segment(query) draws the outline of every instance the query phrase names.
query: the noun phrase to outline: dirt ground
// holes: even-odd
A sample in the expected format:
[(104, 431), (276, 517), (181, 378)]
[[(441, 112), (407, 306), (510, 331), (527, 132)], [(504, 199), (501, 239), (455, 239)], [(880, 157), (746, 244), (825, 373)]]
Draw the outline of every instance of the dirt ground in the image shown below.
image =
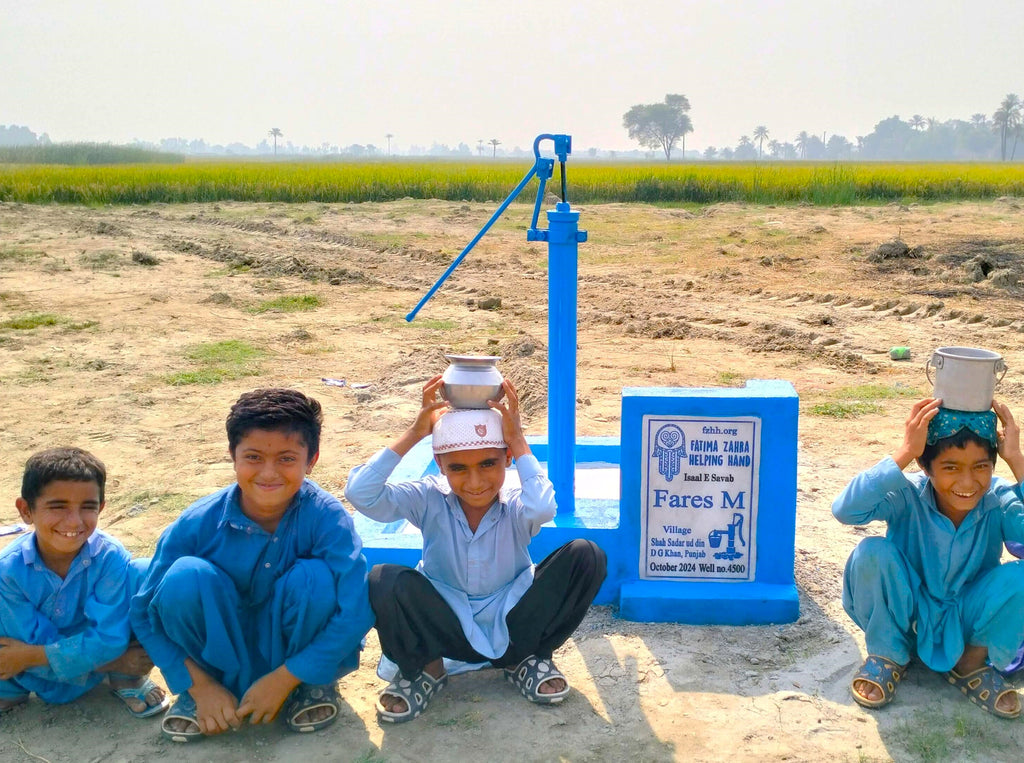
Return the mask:
[[(181, 746), (160, 739), (157, 720), (134, 721), (103, 688), (67, 707), (32, 702), (0, 720), (0, 761), (189, 761), (638, 760), (737, 761), (1020, 760), (1024, 723), (990, 719), (920, 664), (913, 666), (893, 705), (879, 712), (863, 711), (849, 699), (849, 678), (863, 656), (863, 637), (840, 608), (841, 568), (858, 539), (884, 529), (843, 527), (831, 517), (830, 502), (850, 477), (896, 447), (911, 400), (930, 390), (922, 365), (935, 346), (970, 345), (1001, 351), (1011, 369), (997, 392), (1024, 416), (1024, 319), (1017, 277), (1024, 278), (1024, 209), (1015, 199), (987, 203), (835, 208), (720, 205), (697, 209), (612, 205), (582, 208), (581, 227), (590, 231), (579, 258), (578, 433), (617, 436), (622, 386), (735, 386), (751, 378), (786, 379), (801, 398), (795, 570), (802, 612), (796, 623), (757, 627), (705, 627), (625, 622), (609, 607), (596, 607), (556, 658), (576, 690), (560, 707), (528, 705), (492, 672), (457, 677), (420, 720), (385, 729), (374, 718), (378, 642), (371, 631), (360, 670), (341, 680), (342, 718), (328, 731), (300, 738), (275, 725)], [(332, 205), (238, 204), (96, 208), (0, 204), (0, 380), (1, 524), (13, 522), (22, 463), (35, 449), (73, 443), (98, 453), (112, 475), (101, 524), (138, 554), (151, 553), (159, 533), (188, 502), (232, 480), (222, 424), (230, 403), (243, 391), (259, 386), (294, 386), (318, 398), (325, 408), (324, 447), (313, 478), (340, 495), (348, 472), (405, 426), (416, 409), (421, 381), (445, 367), (444, 352), (502, 354), (502, 370), (520, 386), (529, 433), (546, 431), (546, 247), (524, 240), (532, 208), (515, 204), (411, 325), (402, 318), (493, 212), (496, 205), (405, 200), (388, 204)], [(911, 249), (884, 259), (875, 248), (896, 237)], [(891, 361), (887, 351), (898, 344), (911, 347), (911, 361)]]

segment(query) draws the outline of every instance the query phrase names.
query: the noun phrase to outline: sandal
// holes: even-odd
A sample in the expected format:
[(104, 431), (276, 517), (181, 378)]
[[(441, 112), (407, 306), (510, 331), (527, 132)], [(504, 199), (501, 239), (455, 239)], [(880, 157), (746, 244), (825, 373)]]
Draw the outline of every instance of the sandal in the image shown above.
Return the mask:
[[(179, 695), (169, 709), (161, 722), (161, 732), (163, 736), (173, 742), (182, 743), (189, 743), (202, 738), (203, 734), (198, 724), (196, 703), (190, 694), (186, 691)], [(195, 726), (195, 730), (178, 731), (171, 729), (167, 722), (172, 720), (182, 720), (187, 721)]]
[[(379, 693), (376, 707), (378, 719), (385, 722), (394, 723), (401, 723), (409, 721), (419, 716), (427, 707), (431, 699), (445, 687), (448, 681), (448, 672), (437, 678), (421, 670), (413, 679), (406, 679), (400, 675)], [(396, 712), (386, 709), (381, 703), (379, 699), (386, 695), (402, 699), (406, 704), (406, 710), (402, 712)]]
[[(521, 694), (532, 702), (539, 704), (556, 704), (562, 701), (568, 694), (570, 690), (569, 682), (561, 672), (556, 668), (551, 660), (539, 658), (533, 654), (526, 658), (514, 669), (504, 668), (504, 674), (508, 681), (518, 688)], [(565, 689), (552, 693), (540, 693), (539, 688), (544, 682), (560, 678), (565, 682)]]
[[(330, 725), (337, 720), (340, 708), (336, 684), (317, 685), (302, 683), (294, 690), (285, 704), (284, 718), (289, 729), (296, 732), (303, 733), (317, 731)], [(311, 710), (327, 707), (333, 711), (328, 717), (319, 720), (302, 722), (297, 721), (299, 716)]]
[[(111, 685), (111, 693), (126, 703), (125, 707), (131, 715), (137, 718), (147, 718), (155, 715), (167, 709), (170, 704), (170, 699), (166, 694), (158, 704), (149, 706), (146, 695), (159, 688), (149, 677), (118, 673), (108, 673), (108, 681), (134, 681), (139, 682), (134, 686), (116, 688)], [(138, 700), (146, 705), (146, 709), (139, 711), (133, 710), (127, 700)]]
[[(875, 655), (869, 655), (861, 667), (853, 677), (850, 686), (851, 693), (855, 701), (864, 708), (874, 709), (882, 707), (890, 703), (894, 698), (896, 689), (907, 669), (909, 664), (901, 666), (886, 658)], [(875, 700), (868, 699), (855, 690), (854, 685), (858, 680), (874, 685), (882, 692), (882, 698)]]
[(1021, 715), (1021, 703), (1018, 697), (1017, 709), (1013, 711), (1000, 710), (997, 705), (999, 699), (1008, 693), (1016, 693), (1014, 688), (1008, 684), (1000, 673), (990, 666), (987, 665), (962, 676), (951, 670), (944, 675), (948, 681), (955, 686), (975, 704), (984, 710), (998, 717), (1008, 719), (1015, 719)]

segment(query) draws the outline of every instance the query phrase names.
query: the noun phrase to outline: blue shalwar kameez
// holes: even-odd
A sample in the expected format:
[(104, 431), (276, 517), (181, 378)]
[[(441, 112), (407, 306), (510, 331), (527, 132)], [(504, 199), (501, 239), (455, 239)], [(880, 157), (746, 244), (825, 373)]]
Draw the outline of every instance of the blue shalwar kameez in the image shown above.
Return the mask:
[(160, 537), (148, 575), (139, 593), (132, 600), (131, 617), (136, 633), (173, 692), (179, 694), (190, 688), (193, 682), (184, 662), (188, 656), (239, 699), (256, 680), (283, 664), (304, 684), (328, 684), (357, 667), (362, 640), (374, 622), (367, 596), (367, 568), (351, 518), (340, 501), (307, 478), (273, 533), (266, 531), (242, 512), (237, 484), (206, 497), (189, 507)]
[(0, 635), (35, 645), (44, 645), (49, 665), (30, 668), (8, 680), (0, 680), (0, 699), (16, 699), (32, 692), (47, 703), (68, 703), (83, 695), (103, 680), (105, 674), (95, 669), (123, 655), (130, 641), (129, 600), (140, 579), (139, 570), (145, 571), (146, 560), (131, 562), (130, 555), (120, 542), (100, 530), (95, 530), (80, 550), (63, 579), (47, 567), (39, 553), (33, 532), (16, 539), (0, 552)]
[(999, 563), (1004, 541), (1024, 542), (1024, 508), (1020, 486), (994, 476), (988, 491), (957, 527), (938, 510), (929, 478), (922, 472), (905, 475), (890, 456), (853, 479), (833, 504), (833, 515), (844, 524), (863, 525), (875, 520), (887, 522), (886, 536), (863, 539), (849, 558), (844, 576), (843, 605), (849, 616), (864, 630), (867, 651), (902, 665), (908, 663), (914, 651), (925, 665), (938, 672), (951, 671), (968, 645), (988, 647), (989, 660), (997, 669), (1011, 663), (1024, 637), (1024, 562)]

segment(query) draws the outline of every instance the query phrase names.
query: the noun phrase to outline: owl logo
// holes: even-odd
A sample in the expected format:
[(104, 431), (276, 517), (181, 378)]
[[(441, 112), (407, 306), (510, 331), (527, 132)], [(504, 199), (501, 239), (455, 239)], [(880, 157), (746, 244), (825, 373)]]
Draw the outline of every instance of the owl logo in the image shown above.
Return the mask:
[(486, 436), (487, 432), (487, 428), (486, 424), (475, 424), (475, 431), (478, 436), (482, 438)]
[(681, 459), (686, 457), (686, 440), (681, 428), (674, 424), (666, 424), (657, 431), (652, 456), (658, 459), (658, 471), (670, 482), (680, 473)]

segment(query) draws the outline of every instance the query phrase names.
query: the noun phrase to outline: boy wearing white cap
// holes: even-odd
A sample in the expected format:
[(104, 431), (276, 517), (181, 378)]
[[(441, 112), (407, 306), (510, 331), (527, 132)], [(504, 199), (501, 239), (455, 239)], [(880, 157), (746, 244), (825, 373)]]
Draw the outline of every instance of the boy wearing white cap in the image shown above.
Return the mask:
[[(559, 703), (569, 692), (568, 682), (551, 661), (552, 652), (568, 639), (586, 613), (606, 574), (606, 556), (593, 542), (577, 539), (558, 549), (534, 568), (528, 552), (529, 542), (557, 512), (553, 488), (530, 449), (523, 434), (516, 391), (508, 379), (503, 383), (504, 401), (489, 401), (490, 410), (452, 410), (437, 396), (443, 383), (438, 375), (424, 385), (422, 407), (413, 425), (392, 444), (350, 473), (345, 493), (348, 500), (359, 512), (382, 523), (405, 520), (422, 530), (423, 558), (416, 569), (388, 564), (375, 566), (369, 575), (370, 599), (384, 656), (398, 667), (398, 673), (381, 693), (376, 707), (379, 720), (399, 723), (418, 717), (449, 679), (444, 657), (453, 671), (488, 667), (502, 668), (507, 679), (530, 701), (542, 704)], [(386, 481), (407, 451), (429, 434), (440, 475), (395, 485)], [(504, 489), (505, 471), (515, 457), (522, 488)]]

